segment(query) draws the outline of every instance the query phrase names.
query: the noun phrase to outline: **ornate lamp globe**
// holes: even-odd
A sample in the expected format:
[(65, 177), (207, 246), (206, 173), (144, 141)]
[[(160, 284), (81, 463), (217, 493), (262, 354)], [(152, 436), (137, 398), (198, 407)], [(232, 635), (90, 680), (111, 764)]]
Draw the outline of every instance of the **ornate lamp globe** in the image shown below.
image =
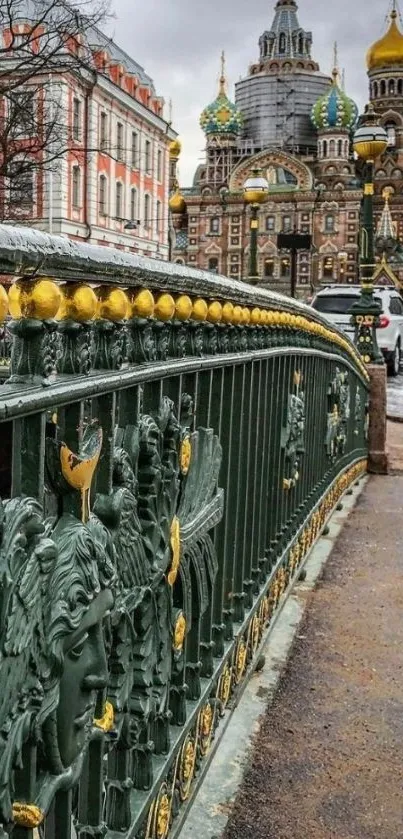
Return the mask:
[(366, 109), (365, 113), (361, 120), (360, 127), (356, 130), (353, 140), (353, 146), (357, 156), (365, 161), (373, 161), (385, 151), (388, 145), (388, 137), (384, 128), (378, 124), (378, 116), (375, 112), (372, 105), (368, 105)]
[(266, 178), (262, 174), (261, 170), (257, 169), (254, 169), (250, 177), (248, 177), (244, 184), (243, 191), (244, 189), (244, 199), (247, 204), (253, 205), (264, 203), (267, 199), (269, 192), (269, 184)]

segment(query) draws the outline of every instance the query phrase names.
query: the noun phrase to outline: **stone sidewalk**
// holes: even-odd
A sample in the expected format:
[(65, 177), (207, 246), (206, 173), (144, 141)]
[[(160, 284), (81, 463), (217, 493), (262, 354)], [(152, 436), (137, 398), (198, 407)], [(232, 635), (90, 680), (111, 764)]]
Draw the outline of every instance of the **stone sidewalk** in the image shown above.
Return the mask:
[[(225, 839), (403, 839), (403, 475), (394, 475), (370, 479), (339, 537), (321, 580), (313, 595), (277, 693), (262, 722), (242, 785), (238, 793), (225, 834)], [(399, 432), (393, 429), (394, 445), (400, 447)]]

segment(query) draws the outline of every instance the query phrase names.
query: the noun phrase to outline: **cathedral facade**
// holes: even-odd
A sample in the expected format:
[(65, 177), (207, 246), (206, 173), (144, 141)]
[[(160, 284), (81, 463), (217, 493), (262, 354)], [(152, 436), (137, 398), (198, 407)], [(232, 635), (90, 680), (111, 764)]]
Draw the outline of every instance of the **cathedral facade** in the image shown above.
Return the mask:
[[(312, 246), (309, 251), (298, 251), (296, 270), (296, 290), (299, 297), (306, 298), (321, 284), (358, 281), (359, 235), (362, 190), (360, 176), (352, 151), (352, 138), (358, 119), (358, 108), (346, 93), (340, 78), (336, 50), (332, 75), (322, 73), (312, 54), (312, 34), (300, 27), (296, 0), (277, 0), (272, 26), (259, 38), (259, 59), (249, 69), (248, 75), (236, 84), (235, 103), (228, 99), (224, 59), (217, 98), (201, 113), (201, 125), (206, 137), (206, 160), (196, 171), (192, 187), (180, 189), (177, 179), (177, 165), (181, 146), (176, 142), (171, 145), (171, 173), (172, 259), (177, 262), (217, 272), (236, 279), (248, 278), (250, 227), (250, 209), (244, 201), (244, 183), (258, 168), (270, 184), (268, 199), (260, 208), (258, 220), (258, 274), (260, 283), (285, 294), (290, 293), (292, 260), (289, 252), (277, 248), (277, 238), (280, 233), (295, 232), (311, 235)], [(367, 58), (371, 100), (389, 136), (388, 150), (376, 166), (376, 192), (375, 205), (379, 259), (379, 281), (388, 282), (390, 273), (403, 284), (403, 258), (399, 242), (403, 234), (403, 38), (393, 7), (386, 35), (369, 49)], [(380, 268), (387, 263), (393, 267), (388, 274)]]

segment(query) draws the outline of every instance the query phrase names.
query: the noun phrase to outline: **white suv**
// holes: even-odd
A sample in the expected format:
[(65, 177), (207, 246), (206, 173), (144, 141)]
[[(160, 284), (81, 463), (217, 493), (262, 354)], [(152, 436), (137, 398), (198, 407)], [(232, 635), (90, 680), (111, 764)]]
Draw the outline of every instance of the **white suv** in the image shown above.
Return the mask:
[[(377, 337), (378, 345), (384, 356), (390, 373), (394, 376), (398, 376), (403, 349), (403, 299), (394, 288), (377, 286), (374, 289), (375, 300), (382, 305), (382, 314), (380, 318), (380, 325), (377, 329)], [(357, 301), (360, 295), (360, 286), (332, 285), (318, 291), (311, 303), (312, 307), (323, 314), (329, 320), (347, 333), (350, 338), (354, 340), (354, 329), (349, 312), (353, 303)]]

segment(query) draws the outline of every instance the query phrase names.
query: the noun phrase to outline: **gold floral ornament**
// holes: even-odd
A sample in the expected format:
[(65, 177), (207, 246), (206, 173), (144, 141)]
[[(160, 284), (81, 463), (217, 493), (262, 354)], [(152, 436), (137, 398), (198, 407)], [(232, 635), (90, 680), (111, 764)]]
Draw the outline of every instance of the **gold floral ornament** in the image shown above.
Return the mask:
[(9, 309), (9, 299), (6, 291), (2, 285), (0, 285), (0, 322), (4, 322), (7, 316)]
[(261, 635), (261, 625), (259, 615), (255, 614), (250, 624), (248, 642), (249, 651), (252, 657), (254, 656), (257, 650), (259, 643)]
[(180, 797), (182, 801), (186, 801), (189, 796), (195, 770), (196, 758), (196, 750), (195, 745), (190, 735), (188, 735), (182, 748), (180, 761), (179, 774), (179, 787)]
[(190, 438), (191, 437), (187, 436), (183, 440), (181, 444), (180, 453), (180, 467), (182, 475), (186, 476), (189, 471), (191, 461), (192, 449)]
[(164, 793), (159, 799), (156, 812), (155, 835), (156, 839), (166, 839), (169, 831), (171, 815), (171, 803), (167, 793)]
[(231, 695), (232, 679), (232, 669), (228, 663), (226, 663), (225, 667), (220, 679), (218, 689), (217, 696), (221, 703), (221, 709), (223, 713), (227, 705)]
[(246, 669), (247, 657), (247, 647), (244, 638), (241, 638), (239, 642), (236, 650), (235, 661), (235, 671), (234, 676), (235, 684), (238, 685), (241, 681), (244, 675)]
[(52, 280), (44, 278), (33, 282), (24, 281), (20, 281), (12, 286), (9, 293), (9, 305), (10, 313), (13, 318), (29, 318), (39, 320), (49, 320), (55, 318), (58, 312), (62, 299), (60, 288)]
[(185, 617), (183, 613), (180, 613), (176, 621), (174, 628), (173, 644), (173, 648), (175, 652), (182, 652), (185, 640), (187, 626)]
[(214, 727), (214, 711), (211, 703), (209, 701), (202, 709), (199, 720), (199, 747), (201, 756), (206, 756), (210, 748)]
[(40, 826), (43, 822), (46, 814), (39, 808), (35, 805), (23, 803), (15, 802), (13, 804), (13, 819), (16, 824), (22, 827), (33, 828)]
[(170, 539), (172, 558), (171, 568), (168, 574), (168, 582), (170, 586), (174, 585), (177, 577), (180, 565), (180, 523), (178, 518), (174, 516), (171, 526), (170, 535)]
[(114, 726), (114, 708), (110, 702), (105, 702), (105, 709), (102, 718), (94, 719), (94, 726), (99, 729), (106, 733), (112, 730)]

